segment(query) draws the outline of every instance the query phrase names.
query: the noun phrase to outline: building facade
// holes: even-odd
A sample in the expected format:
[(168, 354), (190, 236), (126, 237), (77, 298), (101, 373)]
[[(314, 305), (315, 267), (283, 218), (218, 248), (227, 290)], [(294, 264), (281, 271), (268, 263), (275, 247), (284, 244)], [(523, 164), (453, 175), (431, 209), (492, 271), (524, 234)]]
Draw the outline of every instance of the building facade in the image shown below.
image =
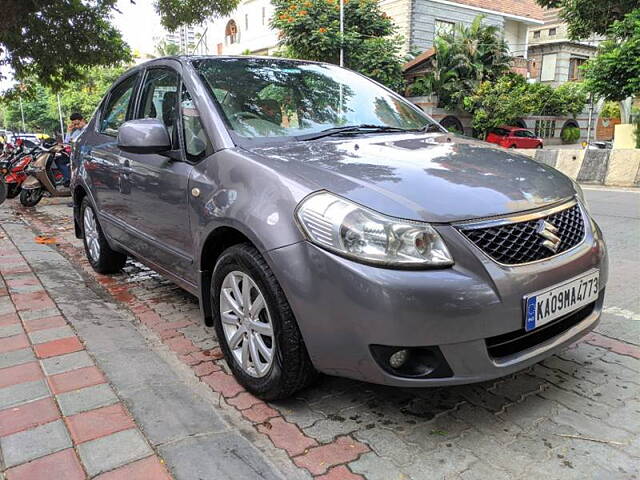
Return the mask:
[(557, 9), (545, 12), (544, 25), (530, 28), (528, 34), (528, 55), (531, 60), (530, 72), (531, 78), (537, 81), (555, 86), (571, 81), (578, 81), (582, 79), (582, 74), (580, 68), (588, 59), (596, 55), (598, 44), (602, 38), (596, 37), (586, 40), (573, 40), (569, 38), (567, 25), (560, 20)]
[(199, 28), (192, 26), (183, 26), (172, 32), (165, 32), (162, 39), (167, 43), (176, 45), (180, 47), (180, 51), (186, 54), (193, 52), (200, 38), (201, 33)]
[[(403, 53), (413, 50), (423, 51), (429, 49), (438, 33), (452, 28), (456, 24), (470, 24), (479, 15), (485, 15), (485, 23), (498, 26), (502, 31), (513, 56), (527, 58), (528, 27), (543, 25), (543, 10), (532, 0), (379, 0), (380, 8), (393, 19), (404, 41)], [(274, 8), (269, 0), (243, 0), (231, 15), (214, 20), (207, 25), (207, 49), (209, 54), (234, 54), (247, 53), (268, 55), (277, 50), (278, 40), (277, 32), (269, 27)]]
[(526, 58), (528, 51), (527, 44), (528, 38), (527, 34), (529, 27), (543, 25), (543, 11), (533, 0), (380, 0), (380, 5), (384, 12), (393, 18), (405, 42), (404, 51), (416, 49), (422, 51), (429, 49), (440, 32), (451, 30), (456, 24), (470, 25), (478, 15), (485, 15), (484, 24), (495, 25), (501, 30), (513, 56)]
[(237, 8), (231, 15), (216, 19), (208, 23), (206, 37), (207, 54), (232, 55), (247, 53), (255, 55), (267, 55), (272, 54), (277, 50), (278, 42), (277, 32), (270, 28), (270, 21), (274, 11), (274, 7), (269, 0), (242, 0)]

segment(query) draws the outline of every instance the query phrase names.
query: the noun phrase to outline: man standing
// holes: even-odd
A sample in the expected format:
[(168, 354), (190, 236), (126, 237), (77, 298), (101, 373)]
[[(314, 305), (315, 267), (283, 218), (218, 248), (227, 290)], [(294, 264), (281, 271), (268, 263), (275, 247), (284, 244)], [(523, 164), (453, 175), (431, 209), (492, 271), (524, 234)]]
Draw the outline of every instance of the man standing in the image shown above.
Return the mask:
[(78, 137), (82, 132), (86, 126), (86, 122), (82, 114), (76, 112), (71, 114), (70, 118), (71, 122), (68, 126), (67, 133), (64, 139), (64, 143), (70, 143)]
[[(76, 112), (70, 115), (70, 123), (68, 126), (67, 133), (64, 139), (64, 143), (68, 144), (73, 142), (83, 131), (86, 125), (86, 122), (82, 114)], [(64, 182), (64, 186), (68, 186), (70, 183), (70, 172), (69, 159), (67, 155), (58, 155), (55, 160), (57, 166), (63, 176)]]

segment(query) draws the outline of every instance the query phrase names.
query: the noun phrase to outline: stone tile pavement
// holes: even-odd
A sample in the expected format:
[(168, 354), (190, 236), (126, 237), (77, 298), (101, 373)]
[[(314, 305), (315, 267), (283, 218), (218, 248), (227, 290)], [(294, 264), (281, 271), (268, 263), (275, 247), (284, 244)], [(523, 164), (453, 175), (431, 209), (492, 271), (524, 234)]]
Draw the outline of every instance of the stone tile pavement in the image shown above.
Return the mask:
[(115, 393), (74, 331), (68, 324), (22, 255), (9, 239), (5, 237), (0, 240), (0, 446), (4, 474), (7, 480), (47, 478), (73, 480), (91, 477), (115, 479), (146, 478), (171, 479), (161, 460), (144, 437), (127, 409)]
[[(640, 346), (596, 333), (562, 353), (534, 367), (504, 379), (477, 385), (421, 390), (391, 388), (326, 377), (293, 399), (267, 404), (245, 392), (229, 373), (211, 328), (201, 325), (196, 299), (138, 263), (129, 261), (123, 274), (107, 277), (96, 275), (87, 264), (80, 242), (74, 239), (68, 211), (60, 207), (46, 207), (33, 212), (19, 210), (20, 216), (37, 234), (55, 237), (56, 249), (70, 261), (93, 291), (131, 313), (131, 324), (188, 368), (203, 386), (218, 394), (219, 408), (238, 419), (237, 425), (256, 443), (268, 439), (269, 446), (283, 455), (271, 457), (280, 469), (295, 468), (300, 475), (327, 480), (376, 479), (382, 480), (447, 478), (466, 479), (505, 478), (583, 479), (588, 478), (627, 479), (640, 478)], [(162, 446), (157, 450), (168, 466), (190, 451), (195, 461), (178, 472), (180, 478), (217, 478), (211, 456), (226, 448), (222, 437), (208, 445), (185, 442), (171, 452)], [(158, 402), (170, 407), (180, 401), (180, 388), (174, 391), (153, 390)], [(130, 394), (126, 403), (135, 420), (141, 414), (135, 406), (148, 404)], [(57, 331), (42, 336), (49, 342), (59, 342)], [(117, 379), (123, 387), (137, 379)], [(154, 437), (153, 428), (143, 428), (149, 439)], [(13, 341), (19, 344), (24, 340), (19, 332)], [(93, 411), (105, 405), (92, 403)], [(74, 409), (59, 401), (60, 408)]]

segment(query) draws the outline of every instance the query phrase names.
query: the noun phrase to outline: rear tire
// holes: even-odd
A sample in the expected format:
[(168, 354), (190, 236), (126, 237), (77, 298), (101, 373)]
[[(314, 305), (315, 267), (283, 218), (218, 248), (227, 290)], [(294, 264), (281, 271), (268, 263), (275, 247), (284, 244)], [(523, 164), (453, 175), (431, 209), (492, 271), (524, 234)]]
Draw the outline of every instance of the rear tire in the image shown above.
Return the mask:
[(11, 184), (7, 184), (7, 197), (8, 199), (12, 199), (18, 196), (21, 192), (21, 187), (19, 184), (15, 183), (9, 183)]
[(36, 188), (34, 189), (23, 189), (20, 193), (20, 202), (23, 206), (28, 207), (34, 207), (39, 203), (43, 196), (44, 192), (42, 188)]
[(87, 197), (82, 200), (81, 209), (81, 214), (82, 236), (86, 255), (91, 265), (96, 272), (103, 274), (109, 274), (119, 272), (124, 267), (127, 257), (125, 254), (115, 251), (110, 247), (98, 222), (96, 214)]
[[(223, 252), (214, 269), (211, 290), (214, 324), (220, 345), (228, 365), (238, 382), (254, 395), (265, 400), (274, 400), (286, 398), (310, 384), (317, 375), (309, 357), (295, 318), (280, 286), (265, 260), (255, 248), (248, 244), (241, 244), (230, 247)], [(234, 341), (234, 335), (238, 331), (238, 340)], [(257, 361), (252, 360), (254, 355), (258, 357)], [(234, 350), (230, 346), (230, 340), (234, 345)], [(245, 295), (244, 287), (249, 287)], [(246, 301), (247, 309), (243, 309)], [(246, 355), (248, 360), (243, 362)]]

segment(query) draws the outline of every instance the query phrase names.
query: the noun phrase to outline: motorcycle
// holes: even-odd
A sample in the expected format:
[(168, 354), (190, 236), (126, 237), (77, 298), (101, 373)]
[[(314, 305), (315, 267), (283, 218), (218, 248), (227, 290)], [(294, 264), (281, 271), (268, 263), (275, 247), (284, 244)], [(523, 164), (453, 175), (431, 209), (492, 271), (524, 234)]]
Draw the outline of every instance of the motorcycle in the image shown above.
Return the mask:
[(32, 161), (37, 148), (24, 152), (15, 152), (13, 155), (0, 158), (0, 176), (2, 176), (5, 182), (7, 190), (6, 198), (11, 199), (19, 195), (21, 191), (21, 186), (27, 177), (25, 171), (27, 167)]
[(44, 195), (52, 197), (71, 197), (71, 191), (67, 186), (63, 185), (64, 181), (62, 173), (56, 168), (54, 160), (59, 157), (66, 157), (68, 160), (70, 153), (70, 147), (59, 144), (43, 145), (38, 148), (40, 152), (37, 156), (28, 166), (24, 172), (29, 176), (22, 184), (22, 189), (20, 193), (20, 201), (23, 206), (28, 207), (32, 207), (38, 204)]

